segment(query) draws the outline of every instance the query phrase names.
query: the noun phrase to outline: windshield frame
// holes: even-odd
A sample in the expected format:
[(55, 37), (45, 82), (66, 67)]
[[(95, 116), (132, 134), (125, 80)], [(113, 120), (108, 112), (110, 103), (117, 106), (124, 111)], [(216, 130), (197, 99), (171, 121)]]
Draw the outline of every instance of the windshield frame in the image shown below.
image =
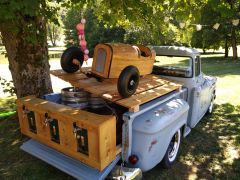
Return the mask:
[[(186, 76), (184, 77), (180, 76), (168, 75), (161, 75), (163, 76), (175, 77), (180, 78), (193, 78), (195, 76), (194, 63), (194, 58), (192, 56), (188, 56), (174, 55), (158, 55), (160, 58), (161, 56), (168, 57), (184, 57), (189, 58), (190, 65), (188, 66), (191, 67), (191, 76), (187, 77)], [(154, 66), (160, 67), (162, 66), (157, 65), (156, 66), (154, 62)], [(162, 74), (158, 74), (160, 75)], [(196, 59), (196, 56), (195, 57)]]

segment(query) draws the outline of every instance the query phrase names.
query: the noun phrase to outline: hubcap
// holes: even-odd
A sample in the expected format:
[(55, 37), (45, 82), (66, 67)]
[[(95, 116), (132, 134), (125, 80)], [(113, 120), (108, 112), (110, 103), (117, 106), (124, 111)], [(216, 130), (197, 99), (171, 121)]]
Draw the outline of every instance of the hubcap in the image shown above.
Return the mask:
[(131, 79), (130, 80), (128, 86), (128, 90), (131, 91), (133, 91), (134, 90), (136, 85), (136, 81), (134, 77)]
[(180, 132), (180, 128), (174, 135), (172, 138), (171, 142), (170, 143), (170, 149), (168, 155), (169, 161), (172, 162), (174, 161), (177, 155), (178, 149), (179, 149), (180, 141), (180, 134), (181, 136)]

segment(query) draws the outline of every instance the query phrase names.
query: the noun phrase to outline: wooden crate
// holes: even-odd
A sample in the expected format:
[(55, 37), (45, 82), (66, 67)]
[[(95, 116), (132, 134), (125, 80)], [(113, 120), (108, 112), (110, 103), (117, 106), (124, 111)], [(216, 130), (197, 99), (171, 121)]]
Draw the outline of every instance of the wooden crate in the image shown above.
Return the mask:
[[(118, 151), (119, 154), (119, 148), (117, 151), (116, 142), (116, 120), (114, 116), (106, 115), (100, 115), (76, 109), (37, 98), (33, 96), (29, 96), (17, 100), (18, 113), (21, 130), (22, 133), (48, 146), (53, 148), (86, 164), (97, 169), (102, 170), (114, 160)], [(78, 134), (76, 137), (74, 131), (78, 126)], [(46, 115), (48, 118), (49, 123), (45, 123)], [(81, 148), (77, 148), (80, 143)], [(50, 122), (55, 123), (53, 126)], [(57, 141), (57, 137), (59, 137), (59, 141)], [(34, 124), (34, 117), (35, 119), (35, 127)], [(50, 119), (55, 119), (54, 121)], [(59, 130), (57, 134), (57, 129)]]

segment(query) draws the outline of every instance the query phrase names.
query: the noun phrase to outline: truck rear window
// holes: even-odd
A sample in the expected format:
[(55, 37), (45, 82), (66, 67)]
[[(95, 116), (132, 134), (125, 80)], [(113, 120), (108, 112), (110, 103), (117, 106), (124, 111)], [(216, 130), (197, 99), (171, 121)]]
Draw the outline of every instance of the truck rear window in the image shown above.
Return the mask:
[(156, 61), (154, 64), (153, 70), (153, 74), (157, 74), (162, 75), (180, 77), (185, 77), (189, 78), (192, 77), (192, 61), (191, 57), (185, 57), (167, 56), (158, 56), (156, 57)]

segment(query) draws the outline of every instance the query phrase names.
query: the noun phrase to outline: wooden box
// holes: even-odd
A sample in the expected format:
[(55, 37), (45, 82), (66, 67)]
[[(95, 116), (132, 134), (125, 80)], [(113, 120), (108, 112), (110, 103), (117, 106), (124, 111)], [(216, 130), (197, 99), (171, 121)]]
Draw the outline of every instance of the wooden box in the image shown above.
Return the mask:
[(58, 104), (34, 97), (35, 96), (29, 96), (17, 100), (18, 113), (21, 130), (22, 133), (38, 141), (63, 153), (99, 170), (103, 170), (108, 165), (115, 159), (117, 150), (116, 143), (116, 120), (114, 116), (106, 115), (100, 115), (84, 111), (71, 108), (64, 105)]
[(139, 70), (140, 76), (146, 75), (151, 73), (152, 72), (153, 64), (155, 60), (155, 52), (148, 48), (148, 47), (141, 45), (137, 45), (133, 46), (126, 44), (99, 44), (95, 47), (94, 52), (94, 54), (92, 67), (91, 72), (97, 75), (98, 76), (105, 78), (118, 78), (123, 69), (127, 67), (128, 66), (134, 66)]

